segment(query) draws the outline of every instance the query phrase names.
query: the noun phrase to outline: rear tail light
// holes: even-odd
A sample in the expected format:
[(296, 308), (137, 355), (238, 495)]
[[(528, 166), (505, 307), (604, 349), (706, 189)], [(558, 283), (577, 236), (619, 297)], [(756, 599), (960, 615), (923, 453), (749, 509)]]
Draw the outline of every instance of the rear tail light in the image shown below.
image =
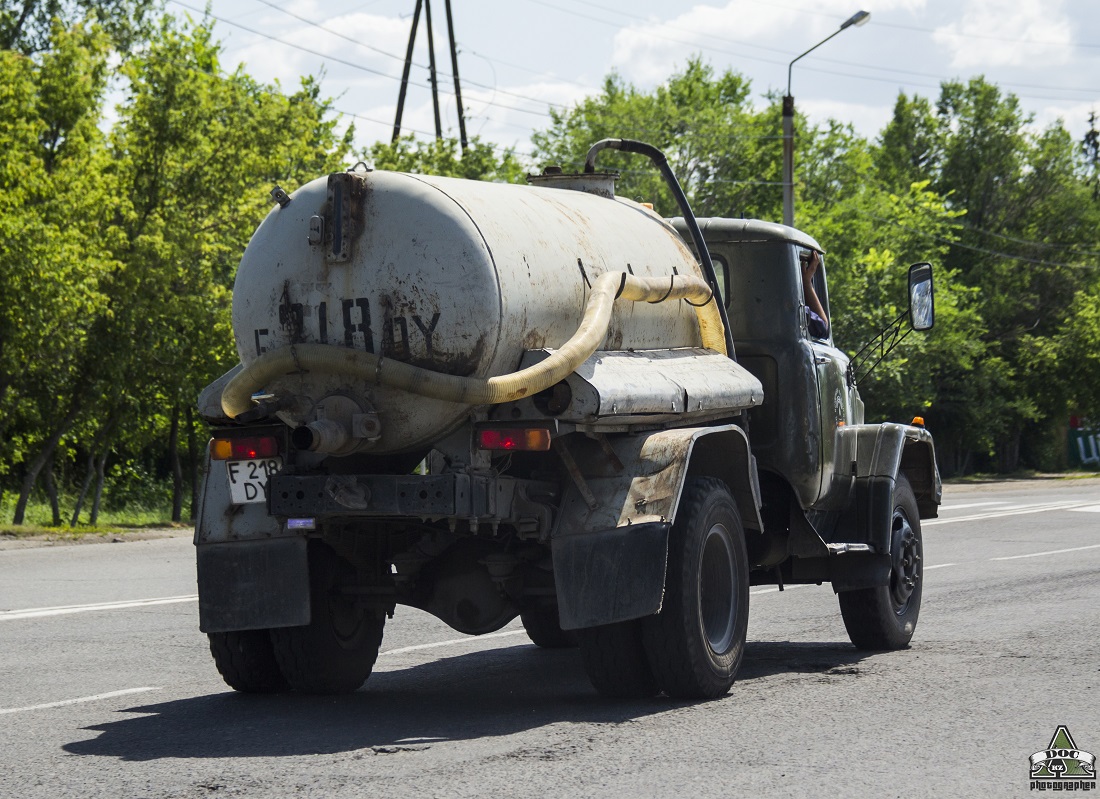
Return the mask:
[(478, 448), (486, 450), (521, 451), (546, 451), (550, 449), (551, 441), (550, 429), (543, 427), (535, 428), (490, 428), (478, 430)]
[(251, 437), (217, 437), (212, 439), (210, 443), (211, 459), (216, 460), (251, 460), (267, 458), (278, 456), (278, 442), (275, 436), (253, 436)]

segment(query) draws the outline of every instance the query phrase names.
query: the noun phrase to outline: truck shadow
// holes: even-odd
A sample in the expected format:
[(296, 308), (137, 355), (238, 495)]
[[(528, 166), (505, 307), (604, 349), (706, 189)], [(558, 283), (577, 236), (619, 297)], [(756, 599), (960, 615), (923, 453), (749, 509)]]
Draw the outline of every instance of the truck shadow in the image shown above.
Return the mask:
[[(269, 696), (239, 694), (229, 691), (119, 710), (126, 718), (86, 728), (100, 733), (97, 737), (63, 746), (69, 754), (147, 761), (171, 758), (234, 758), (356, 753), (366, 756), (424, 749), (438, 743), (493, 737), (568, 721), (615, 726), (689, 705), (662, 697), (649, 700), (611, 701), (595, 696), (575, 650), (547, 651), (526, 644), (441, 659), (415, 666), (376, 672), (358, 693), (334, 697), (288, 694)], [(839, 671), (865, 657), (847, 644), (771, 642), (749, 643), (738, 684), (721, 702), (739, 702), (751, 682), (774, 674)]]

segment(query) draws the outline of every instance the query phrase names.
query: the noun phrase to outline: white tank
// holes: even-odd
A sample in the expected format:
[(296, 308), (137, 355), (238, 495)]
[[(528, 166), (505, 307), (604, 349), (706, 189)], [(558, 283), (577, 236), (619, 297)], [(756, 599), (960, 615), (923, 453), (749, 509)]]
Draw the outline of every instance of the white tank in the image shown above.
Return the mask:
[[(451, 375), (487, 377), (515, 371), (525, 350), (559, 347), (577, 331), (592, 282), (602, 273), (627, 271), (642, 277), (702, 274), (694, 258), (677, 233), (651, 210), (626, 200), (554, 188), (500, 184), (376, 171), (339, 173), (308, 183), (271, 211), (251, 239), (235, 279), (232, 320), (239, 357), (246, 366), (261, 353), (302, 341), (355, 348)], [(278, 378), (268, 391), (297, 399), (279, 415), (292, 427), (312, 421), (333, 397), (348, 398), (362, 410), (377, 413), (382, 435), (370, 447), (376, 454), (423, 449), (463, 422), (470, 408), (333, 375), (299, 374)], [(602, 349), (618, 350), (700, 346), (699, 326), (694, 309), (684, 301), (652, 304), (619, 302)]]

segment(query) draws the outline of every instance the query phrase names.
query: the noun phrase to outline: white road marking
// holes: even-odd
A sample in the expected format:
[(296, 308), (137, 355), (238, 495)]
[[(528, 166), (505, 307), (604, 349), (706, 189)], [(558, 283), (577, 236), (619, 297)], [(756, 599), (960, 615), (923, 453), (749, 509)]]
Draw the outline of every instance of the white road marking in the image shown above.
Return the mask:
[[(770, 587), (751, 591), (750, 590), (750, 595), (757, 595), (778, 592), (782, 590), (777, 587)], [(816, 585), (816, 583), (811, 584), (793, 584), (784, 586), (783, 591), (807, 587), (810, 585)]]
[(1030, 514), (1062, 510), (1072, 510), (1094, 504), (1090, 502), (1060, 502), (1030, 505), (1016, 506), (1010, 509), (1002, 508), (983, 514), (975, 514), (945, 519), (936, 519), (922, 520), (921, 528), (943, 524), (999, 518), (1008, 516)]
[(1100, 544), (1086, 546), (1034, 553), (1012, 556), (1008, 556), (993, 558), (990, 560), (997, 561), (1002, 561), (1019, 559), (1082, 551), (1100, 548)]
[(950, 503), (945, 503), (940, 506), (940, 510), (958, 510), (968, 508), (996, 505), (1000, 505), (1007, 504), (1003, 501), (984, 501), (982, 502), (975, 502), (958, 504)]
[(158, 687), (141, 687), (121, 690), (79, 698), (17, 708), (0, 709), (0, 715), (60, 707), (96, 701), (162, 689)]
[(86, 612), (134, 608), (197, 601), (197, 595), (180, 596), (79, 605), (36, 608), (20, 610), (0, 611), (0, 621), (5, 621), (63, 615)]
[(1089, 505), (1091, 506), (1072, 508), (1071, 510), (1078, 512), (1085, 512), (1100, 513), (1100, 505)]
[(526, 631), (521, 629), (467, 637), (425, 644), (403, 647), (378, 653), (379, 657), (429, 649), (463, 644), (487, 639), (500, 638), (518, 635), (525, 635)]
[(929, 565), (923, 567), (925, 571), (941, 568), (944, 568), (959, 565), (956, 563), (946, 563), (942, 564)]

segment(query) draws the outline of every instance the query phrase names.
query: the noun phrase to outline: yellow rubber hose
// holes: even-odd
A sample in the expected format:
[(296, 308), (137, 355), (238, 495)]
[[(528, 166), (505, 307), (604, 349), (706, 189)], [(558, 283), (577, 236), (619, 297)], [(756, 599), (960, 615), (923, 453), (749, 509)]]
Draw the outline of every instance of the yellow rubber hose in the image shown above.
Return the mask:
[(487, 378), (460, 377), (432, 371), (369, 353), (331, 345), (302, 343), (264, 353), (243, 368), (225, 387), (221, 400), (224, 413), (233, 418), (253, 407), (251, 397), (273, 379), (288, 373), (305, 370), (347, 375), (426, 397), (469, 405), (496, 404), (517, 400), (537, 393), (564, 379), (595, 352), (606, 338), (616, 297), (636, 302), (687, 300), (696, 307), (703, 347), (725, 354), (724, 332), (719, 311), (709, 286), (698, 277), (677, 275), (666, 278), (642, 278), (625, 273), (605, 273), (595, 280), (579, 328), (568, 341), (542, 362), (514, 373)]

